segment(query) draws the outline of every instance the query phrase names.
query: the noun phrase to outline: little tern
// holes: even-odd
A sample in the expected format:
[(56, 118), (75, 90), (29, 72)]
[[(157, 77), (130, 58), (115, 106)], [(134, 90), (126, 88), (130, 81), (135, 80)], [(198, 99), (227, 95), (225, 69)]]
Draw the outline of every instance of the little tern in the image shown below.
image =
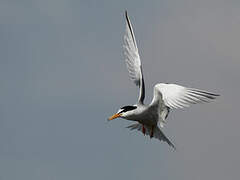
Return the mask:
[(127, 13), (125, 10), (126, 25), (126, 29), (124, 37), (124, 45), (123, 43), (125, 61), (130, 77), (133, 81), (139, 88), (139, 93), (138, 102), (135, 104), (122, 107), (116, 113), (108, 119), (112, 120), (119, 117), (132, 121), (138, 122), (129, 126), (130, 130), (137, 130), (141, 131), (145, 135), (149, 135), (151, 139), (153, 137), (166, 142), (175, 149), (173, 144), (163, 133), (160, 128), (162, 128), (166, 122), (166, 119), (171, 109), (178, 108), (189, 107), (190, 104), (194, 104), (198, 103), (207, 102), (214, 99), (220, 95), (193, 88), (189, 88), (185, 87), (175, 84), (159, 83), (154, 86), (153, 93), (153, 99), (149, 105), (144, 104), (145, 92), (145, 88), (142, 67), (140, 58), (135, 37), (131, 23)]

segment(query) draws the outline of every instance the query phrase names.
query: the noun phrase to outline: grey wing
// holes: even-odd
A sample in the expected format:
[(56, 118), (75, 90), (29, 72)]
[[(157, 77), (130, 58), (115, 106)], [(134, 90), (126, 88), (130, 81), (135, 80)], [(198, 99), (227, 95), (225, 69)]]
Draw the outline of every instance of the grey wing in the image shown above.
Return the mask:
[(180, 108), (189, 107), (191, 103), (192, 104), (207, 102), (209, 102), (214, 99), (220, 95), (197, 89), (189, 88), (174, 84), (168, 84), (160, 83), (155, 85), (154, 90), (154, 97), (152, 103), (153, 103), (159, 100), (164, 103), (164, 105), (172, 109), (175, 108)]
[(173, 84), (168, 84), (160, 83), (155, 85), (154, 90), (154, 94), (153, 99), (150, 105), (151, 106), (158, 106), (159, 114), (159, 118), (160, 116), (158, 123), (162, 128), (166, 122), (166, 119), (170, 110), (170, 109), (174, 109), (188, 107), (192, 104), (207, 102), (209, 102), (214, 99), (219, 95), (201, 90), (198, 89), (188, 88), (179, 85)]
[(139, 88), (139, 96), (138, 101), (141, 103), (143, 103), (145, 96), (145, 90), (143, 74), (142, 69), (141, 62), (135, 38), (131, 23), (126, 10), (125, 14), (126, 20), (126, 31), (124, 37), (124, 42), (123, 46), (124, 50), (124, 55), (126, 64), (130, 77)]

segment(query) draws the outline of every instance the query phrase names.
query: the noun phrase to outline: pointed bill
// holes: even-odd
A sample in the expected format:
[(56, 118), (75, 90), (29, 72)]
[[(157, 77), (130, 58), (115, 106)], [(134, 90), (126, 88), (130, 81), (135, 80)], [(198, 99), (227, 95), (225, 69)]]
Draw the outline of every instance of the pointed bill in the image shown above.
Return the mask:
[(112, 120), (116, 118), (121, 117), (121, 114), (119, 113), (117, 113), (112, 116), (108, 118), (108, 120)]

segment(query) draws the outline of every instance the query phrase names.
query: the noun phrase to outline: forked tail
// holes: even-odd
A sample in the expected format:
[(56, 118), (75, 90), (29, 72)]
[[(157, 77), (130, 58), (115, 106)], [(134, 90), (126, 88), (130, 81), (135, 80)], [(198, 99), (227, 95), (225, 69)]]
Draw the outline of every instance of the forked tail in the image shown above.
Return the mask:
[[(171, 142), (164, 134), (160, 129), (158, 126), (155, 126), (153, 134), (153, 137), (160, 140), (160, 141), (164, 141), (164, 142), (168, 143), (168, 145), (174, 148), (175, 149), (176, 149), (173, 143), (171, 143)], [(128, 128), (131, 130), (135, 130), (142, 131), (142, 124), (138, 123), (134, 124), (133, 124), (127, 127)], [(150, 136), (151, 132), (151, 127), (146, 125), (144, 125), (145, 129), (146, 129), (145, 134)]]

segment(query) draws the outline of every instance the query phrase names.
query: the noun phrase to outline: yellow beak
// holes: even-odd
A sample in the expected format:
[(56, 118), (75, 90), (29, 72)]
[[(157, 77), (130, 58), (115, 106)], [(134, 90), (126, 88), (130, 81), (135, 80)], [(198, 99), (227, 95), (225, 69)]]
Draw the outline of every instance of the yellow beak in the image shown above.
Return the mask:
[(121, 115), (122, 114), (118, 113), (116, 114), (115, 114), (109, 118), (108, 119), (108, 120), (112, 120), (121, 116)]

